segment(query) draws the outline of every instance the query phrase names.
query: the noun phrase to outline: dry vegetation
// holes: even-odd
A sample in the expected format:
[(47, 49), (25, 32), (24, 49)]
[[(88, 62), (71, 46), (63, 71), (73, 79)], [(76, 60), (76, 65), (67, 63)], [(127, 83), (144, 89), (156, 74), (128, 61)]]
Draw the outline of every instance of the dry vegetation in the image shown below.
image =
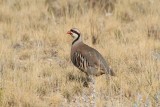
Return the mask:
[(96, 90), (97, 94), (96, 103), (97, 107), (160, 107), (160, 0), (99, 0), (99, 2), (96, 0), (0, 0), (0, 103), (1, 107), (68, 107), (72, 106), (75, 107), (79, 106), (84, 107), (90, 104), (83, 101), (83, 97), (87, 95), (90, 96), (90, 88), (83, 87), (83, 83), (85, 79), (85, 75), (72, 65), (70, 58), (70, 50), (72, 38), (65, 34), (70, 28), (75, 27), (79, 28), (82, 32), (85, 43), (97, 49), (108, 61), (116, 73), (117, 76), (111, 78), (104, 75), (96, 78)]

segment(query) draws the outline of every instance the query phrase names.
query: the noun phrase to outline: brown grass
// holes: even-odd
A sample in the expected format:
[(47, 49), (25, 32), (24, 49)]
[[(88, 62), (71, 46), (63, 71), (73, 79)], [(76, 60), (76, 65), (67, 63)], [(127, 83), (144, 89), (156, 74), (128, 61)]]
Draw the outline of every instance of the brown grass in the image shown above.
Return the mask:
[[(159, 9), (160, 1), (158, 0), (112, 0), (100, 0), (99, 2), (88, 0), (60, 0), (62, 1), (54, 0), (0, 0), (0, 80), (0, 105), (3, 107), (55, 107), (70, 106), (77, 107), (77, 105), (83, 107), (90, 104), (83, 101), (83, 96), (90, 96), (91, 88), (83, 87), (83, 83), (85, 79), (85, 75), (72, 65), (70, 59), (71, 37), (65, 34), (70, 28), (75, 27), (80, 29), (85, 43), (97, 49), (108, 61), (116, 73), (116, 77), (110, 77), (103, 75), (96, 78), (96, 91), (97, 95), (96, 102), (97, 107), (146, 107), (156, 107), (160, 106), (160, 30), (160, 7)], [(90, 101), (91, 99), (86, 99)]]

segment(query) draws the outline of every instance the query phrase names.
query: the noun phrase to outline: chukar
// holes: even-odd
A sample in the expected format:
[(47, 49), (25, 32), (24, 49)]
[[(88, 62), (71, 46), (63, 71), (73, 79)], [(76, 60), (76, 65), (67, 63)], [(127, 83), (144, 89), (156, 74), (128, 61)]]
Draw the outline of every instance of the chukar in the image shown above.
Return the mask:
[(74, 39), (72, 43), (71, 52), (71, 60), (74, 65), (79, 69), (82, 71), (87, 74), (87, 76), (91, 75), (98, 76), (104, 74), (111, 74), (109, 75), (114, 76), (115, 74), (112, 70), (108, 65), (104, 58), (102, 56), (98, 51), (91, 47), (83, 43), (82, 38), (80, 31), (76, 28), (72, 28), (71, 30), (66, 33), (70, 35), (74, 38), (72, 39)]

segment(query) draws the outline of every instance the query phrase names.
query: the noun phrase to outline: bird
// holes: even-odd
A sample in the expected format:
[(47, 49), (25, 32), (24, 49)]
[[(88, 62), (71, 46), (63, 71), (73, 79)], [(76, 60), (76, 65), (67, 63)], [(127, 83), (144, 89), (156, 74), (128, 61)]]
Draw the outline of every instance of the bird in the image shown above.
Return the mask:
[[(107, 62), (99, 52), (95, 49), (91, 47), (84, 43), (83, 44), (82, 36), (80, 32), (77, 28), (72, 28), (66, 33), (70, 35), (71, 35), (73, 39), (71, 47), (71, 53), (70, 55), (72, 63), (80, 70), (86, 74), (87, 78), (91, 80), (91, 91), (92, 89), (91, 95), (92, 101), (91, 103), (93, 107), (96, 107), (96, 97), (95, 82), (95, 78), (93, 77), (99, 76), (103, 74), (110, 74), (111, 76), (115, 76), (115, 74), (111, 68), (108, 64)], [(89, 99), (88, 95), (86, 95), (83, 91), (82, 94), (82, 98), (84, 98), (83, 101), (85, 102)], [(88, 83), (85, 80), (84, 84), (87, 84), (87, 88), (88, 87)]]
[(73, 40), (71, 48), (71, 53), (70, 55), (72, 63), (80, 70), (86, 74), (88, 76), (99, 76), (103, 74), (110, 74), (111, 76), (115, 76), (115, 74), (111, 68), (108, 64), (107, 62), (99, 52), (95, 49), (91, 47), (84, 43), (83, 44), (82, 36), (79, 30), (80, 29), (74, 28), (70, 29), (67, 33), (67, 34), (71, 35), (74, 40)]

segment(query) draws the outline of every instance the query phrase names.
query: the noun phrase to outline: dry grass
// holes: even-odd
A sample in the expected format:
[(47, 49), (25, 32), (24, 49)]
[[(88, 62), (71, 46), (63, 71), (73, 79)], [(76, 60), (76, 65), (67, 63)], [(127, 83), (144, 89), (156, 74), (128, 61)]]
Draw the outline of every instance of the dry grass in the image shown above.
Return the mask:
[(72, 65), (70, 58), (71, 37), (67, 36), (66, 33), (70, 28), (75, 27), (79, 28), (82, 32), (85, 43), (97, 49), (105, 58), (116, 72), (117, 76), (111, 78), (104, 75), (96, 78), (96, 88), (97, 96), (96, 103), (97, 107), (160, 107), (160, 22), (160, 0), (113, 0), (113, 2), (109, 0), (101, 0), (98, 3), (94, 0), (60, 0), (62, 1), (54, 0), (0, 0), (0, 80), (0, 105), (3, 107), (55, 107), (70, 106), (77, 107), (77, 105), (83, 107), (90, 104), (83, 101), (83, 96), (90, 96), (90, 88), (83, 87), (83, 83), (85, 79), (85, 75)]

